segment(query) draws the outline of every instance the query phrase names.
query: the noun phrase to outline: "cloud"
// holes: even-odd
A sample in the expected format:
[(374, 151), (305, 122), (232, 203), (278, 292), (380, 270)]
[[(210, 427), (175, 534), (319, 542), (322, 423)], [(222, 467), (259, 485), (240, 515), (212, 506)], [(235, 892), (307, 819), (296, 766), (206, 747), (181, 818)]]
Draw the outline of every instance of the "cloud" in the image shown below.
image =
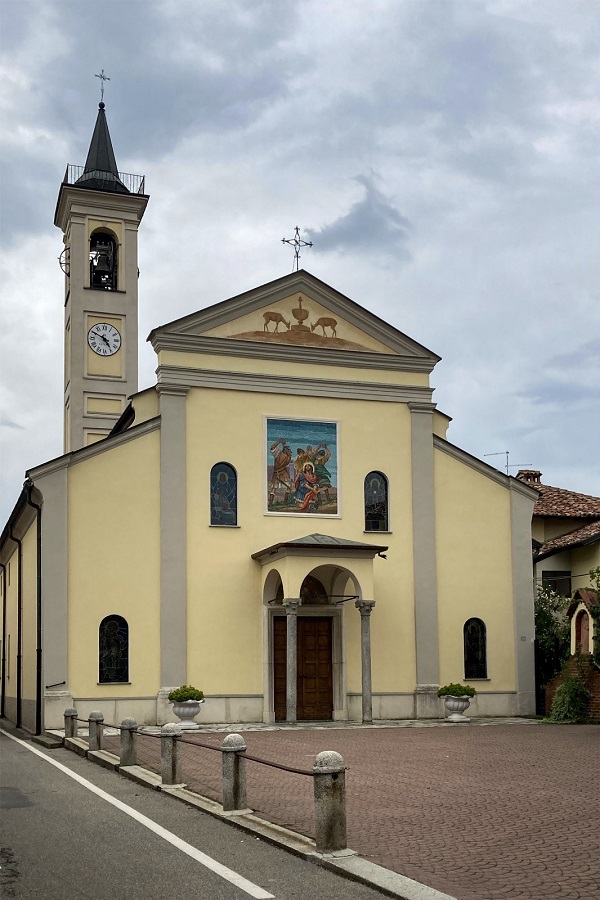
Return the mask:
[(411, 258), (407, 246), (412, 226), (410, 222), (374, 184), (374, 176), (357, 175), (354, 180), (364, 188), (364, 197), (353, 204), (349, 212), (319, 229), (307, 229), (308, 236), (314, 243), (315, 253), (337, 251), (344, 254), (349, 254), (357, 250), (393, 253), (397, 261), (402, 260), (407, 261)]

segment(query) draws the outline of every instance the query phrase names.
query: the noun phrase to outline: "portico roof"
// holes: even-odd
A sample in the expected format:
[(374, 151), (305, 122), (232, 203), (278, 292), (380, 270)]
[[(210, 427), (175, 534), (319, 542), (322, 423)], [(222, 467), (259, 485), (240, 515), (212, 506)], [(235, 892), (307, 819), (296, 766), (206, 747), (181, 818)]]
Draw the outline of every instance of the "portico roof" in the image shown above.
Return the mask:
[(315, 552), (319, 555), (368, 556), (373, 557), (387, 550), (388, 546), (359, 542), (317, 533), (314, 533), (306, 536), (288, 541), (282, 541), (262, 550), (252, 554), (253, 559), (261, 560), (265, 557), (270, 557), (281, 552), (312, 551), (313, 556)]

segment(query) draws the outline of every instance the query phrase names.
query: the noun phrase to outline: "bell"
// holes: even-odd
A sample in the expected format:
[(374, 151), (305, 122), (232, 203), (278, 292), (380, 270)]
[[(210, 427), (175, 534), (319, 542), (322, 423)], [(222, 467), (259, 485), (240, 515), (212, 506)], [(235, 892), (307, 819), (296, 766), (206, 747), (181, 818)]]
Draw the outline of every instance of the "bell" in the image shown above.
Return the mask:
[(98, 272), (104, 272), (111, 273), (113, 268), (112, 261), (113, 254), (111, 245), (106, 244), (97, 244), (94, 250), (94, 254), (95, 258), (93, 262), (95, 270)]

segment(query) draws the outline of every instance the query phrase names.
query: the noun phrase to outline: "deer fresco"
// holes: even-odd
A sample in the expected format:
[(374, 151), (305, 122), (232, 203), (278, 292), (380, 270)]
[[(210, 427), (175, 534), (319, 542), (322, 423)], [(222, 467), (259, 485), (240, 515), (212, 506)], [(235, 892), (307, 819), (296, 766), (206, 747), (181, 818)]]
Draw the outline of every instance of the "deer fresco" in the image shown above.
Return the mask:
[(325, 329), (327, 328), (331, 329), (332, 335), (331, 333), (332, 338), (336, 336), (336, 332), (337, 320), (327, 317), (320, 317), (315, 323), (311, 323), (311, 332), (314, 332), (317, 327), (322, 327), (323, 336), (325, 336)]
[(275, 325), (273, 332), (280, 330), (279, 329), (279, 324), (282, 323), (287, 326), (288, 330), (290, 327), (290, 322), (286, 320), (281, 313), (274, 311), (268, 311), (263, 313), (264, 323), (264, 331), (269, 331), (268, 324), (272, 321)]

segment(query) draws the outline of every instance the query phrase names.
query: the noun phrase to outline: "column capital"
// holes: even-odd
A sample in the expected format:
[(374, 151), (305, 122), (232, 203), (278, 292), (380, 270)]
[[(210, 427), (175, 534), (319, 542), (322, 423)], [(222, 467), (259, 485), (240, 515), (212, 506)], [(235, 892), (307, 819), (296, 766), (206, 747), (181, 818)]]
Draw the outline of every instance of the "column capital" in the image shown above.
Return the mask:
[(285, 609), (286, 615), (296, 615), (300, 603), (300, 599), (283, 599), (283, 605)]
[(362, 616), (370, 616), (373, 609), (377, 602), (373, 601), (361, 600), (360, 599), (355, 601), (355, 606), (359, 611)]

